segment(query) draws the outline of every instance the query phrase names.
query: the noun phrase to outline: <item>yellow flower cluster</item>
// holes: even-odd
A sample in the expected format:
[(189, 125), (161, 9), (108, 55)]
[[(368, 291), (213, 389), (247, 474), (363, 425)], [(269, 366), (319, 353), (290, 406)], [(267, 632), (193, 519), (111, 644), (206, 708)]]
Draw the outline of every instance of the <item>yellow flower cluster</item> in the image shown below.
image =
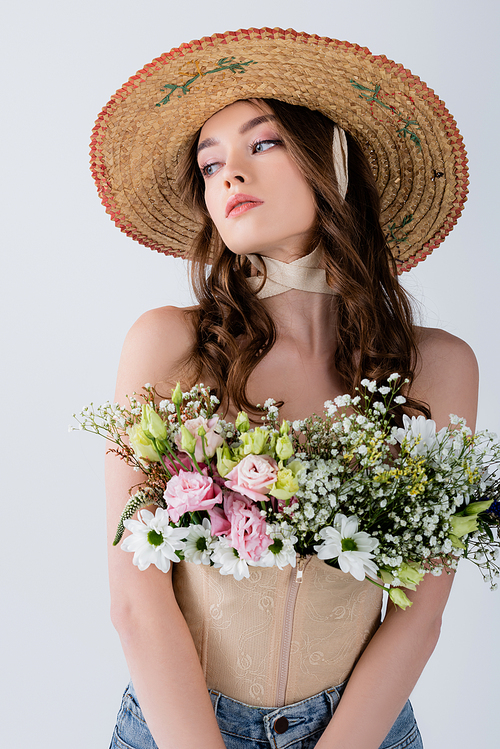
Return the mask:
[(401, 467), (396, 467), (380, 473), (373, 477), (374, 482), (382, 484), (391, 482), (395, 480), (410, 477), (413, 482), (408, 490), (408, 493), (413, 496), (424, 493), (426, 485), (428, 481), (425, 469), (425, 458), (414, 458), (408, 455), (407, 462)]
[(471, 485), (476, 483), (480, 480), (481, 476), (480, 472), (476, 467), (473, 471), (464, 460), (463, 466), (464, 470), (464, 474), (465, 474), (468, 480)]

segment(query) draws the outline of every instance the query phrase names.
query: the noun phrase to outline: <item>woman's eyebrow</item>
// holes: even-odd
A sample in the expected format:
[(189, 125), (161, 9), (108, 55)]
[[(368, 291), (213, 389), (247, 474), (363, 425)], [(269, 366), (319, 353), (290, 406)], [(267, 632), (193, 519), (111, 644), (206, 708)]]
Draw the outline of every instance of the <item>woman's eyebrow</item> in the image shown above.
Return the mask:
[(198, 155), (200, 151), (204, 149), (220, 143), (220, 141), (214, 138), (207, 138), (199, 144), (197, 149), (197, 153)]
[(271, 120), (275, 120), (277, 118), (271, 114), (263, 115), (252, 119), (242, 125), (239, 130), (240, 135), (245, 133), (254, 127), (264, 122)]
[[(276, 119), (274, 115), (269, 114), (259, 116), (248, 121), (241, 126), (239, 130), (239, 134), (243, 134), (247, 132), (258, 125), (268, 121)], [(207, 138), (199, 144), (197, 150), (197, 155), (202, 150), (209, 147), (220, 144), (220, 140), (213, 138)]]

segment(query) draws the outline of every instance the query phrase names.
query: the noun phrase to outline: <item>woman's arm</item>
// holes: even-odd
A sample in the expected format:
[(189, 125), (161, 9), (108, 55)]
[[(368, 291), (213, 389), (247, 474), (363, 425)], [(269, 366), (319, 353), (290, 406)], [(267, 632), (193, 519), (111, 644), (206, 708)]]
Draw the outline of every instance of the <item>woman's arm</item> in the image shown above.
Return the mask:
[[(408, 698), (438, 640), (442, 615), (451, 587), (453, 575), (444, 573), (437, 577), (427, 574), (415, 592), (405, 591), (414, 604), (404, 611), (389, 603), (386, 617), (355, 667), (335, 714), (317, 745), (317, 749), (378, 749)], [(421, 365), (414, 387), (414, 396), (428, 403), (438, 429), (448, 424), (450, 413), (465, 417), (469, 426), (474, 429), (476, 416), (478, 383), (477, 365), (473, 352), (464, 342), (442, 331), (423, 329), (420, 349)]]
[[(172, 587), (171, 572), (166, 575), (153, 566), (142, 572), (132, 564), (132, 555), (111, 545), (119, 518), (128, 497), (128, 489), (140, 481), (140, 475), (111, 453), (107, 457), (106, 474), (111, 618), (119, 634), (134, 686), (147, 723), (159, 749), (186, 749), (191, 746), (207, 749), (224, 749), (224, 743), (218, 728), (198, 657), (189, 630), (176, 602)], [(119, 368), (115, 401), (126, 404), (126, 394), (139, 390), (148, 382), (153, 384), (174, 379), (178, 365), (189, 351), (192, 338), (182, 310), (171, 308), (162, 308), (146, 314), (133, 326), (126, 339)]]

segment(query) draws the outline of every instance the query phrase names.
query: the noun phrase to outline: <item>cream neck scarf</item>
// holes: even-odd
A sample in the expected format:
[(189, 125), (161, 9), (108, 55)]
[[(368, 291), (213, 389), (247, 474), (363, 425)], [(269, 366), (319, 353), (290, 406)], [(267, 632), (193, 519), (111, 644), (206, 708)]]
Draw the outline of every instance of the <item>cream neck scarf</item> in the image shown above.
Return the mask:
[[(265, 266), (267, 273), (267, 279), (265, 285), (258, 294), (259, 299), (263, 299), (281, 294), (291, 289), (334, 295), (336, 292), (327, 284), (325, 270), (318, 267), (321, 257), (321, 250), (318, 246), (313, 252), (290, 263), (285, 263), (276, 259), (254, 255), (247, 255), (248, 259), (259, 271), (263, 272)], [(262, 282), (262, 277), (254, 276), (247, 279), (250, 285), (254, 290), (258, 289)]]

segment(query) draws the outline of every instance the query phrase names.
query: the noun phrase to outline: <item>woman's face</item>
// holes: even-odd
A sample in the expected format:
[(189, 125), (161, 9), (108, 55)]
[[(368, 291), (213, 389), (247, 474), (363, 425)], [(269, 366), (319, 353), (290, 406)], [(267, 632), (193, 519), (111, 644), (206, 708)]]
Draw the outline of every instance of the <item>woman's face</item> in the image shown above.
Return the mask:
[(313, 193), (302, 174), (289, 155), (277, 132), (271, 110), (254, 104), (250, 101), (241, 101), (224, 108), (208, 120), (201, 130), (197, 159), (204, 179), (206, 207), (226, 246), (237, 254), (257, 253), (288, 262), (304, 255), (316, 217), (316, 209)]

